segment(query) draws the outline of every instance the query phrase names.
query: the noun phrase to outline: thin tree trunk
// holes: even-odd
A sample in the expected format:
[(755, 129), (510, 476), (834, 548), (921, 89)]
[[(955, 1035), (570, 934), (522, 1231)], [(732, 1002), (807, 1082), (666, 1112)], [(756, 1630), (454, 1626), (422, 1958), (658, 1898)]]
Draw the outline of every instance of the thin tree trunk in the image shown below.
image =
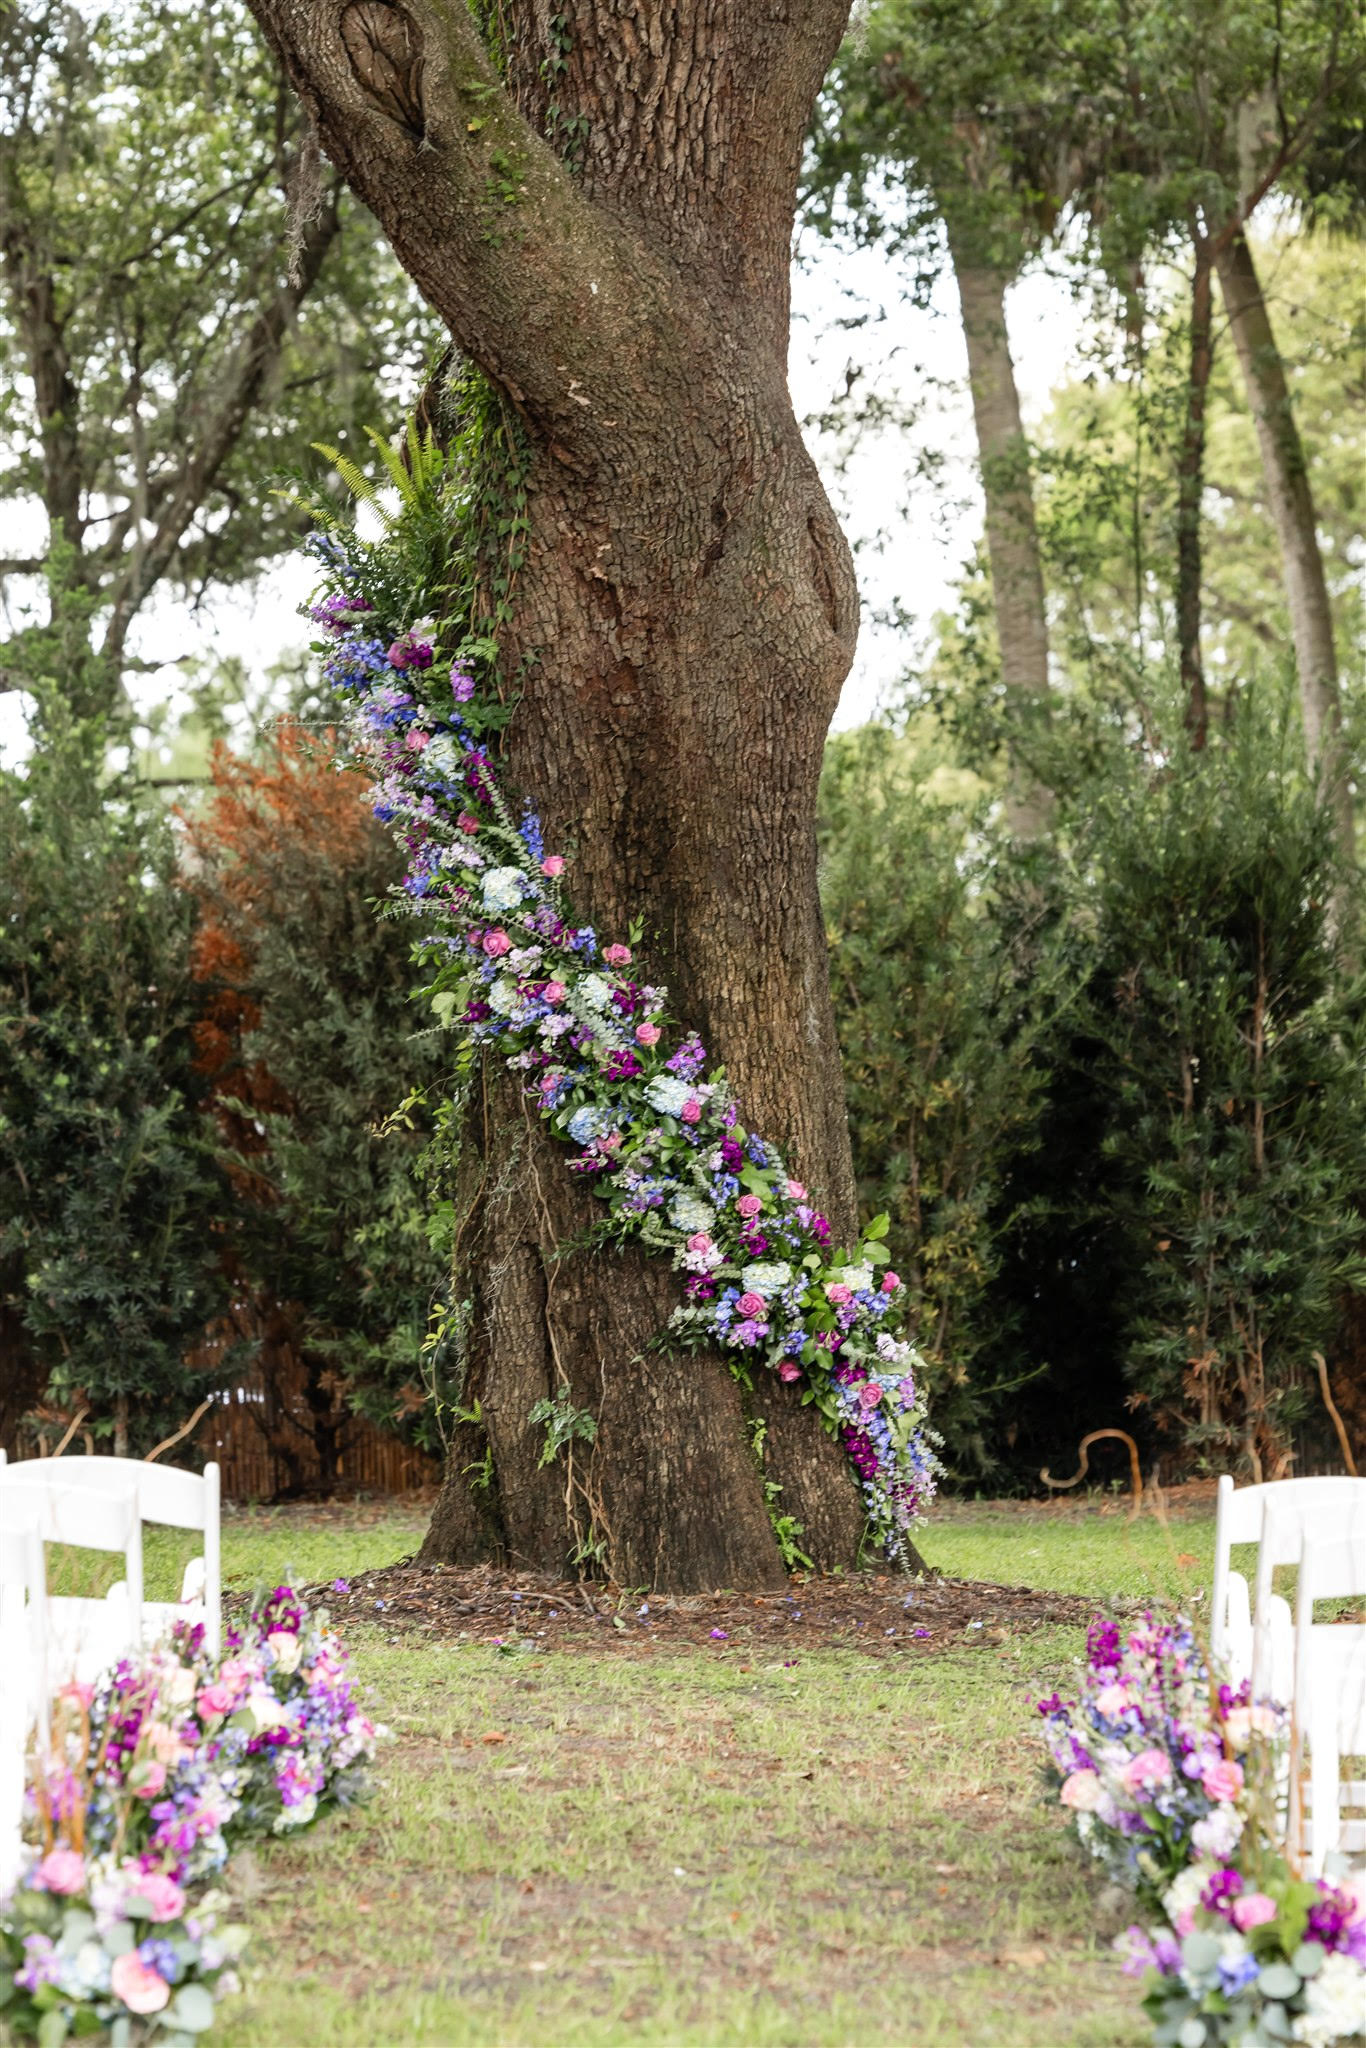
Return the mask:
[(946, 213), (946, 227), (959, 292), (986, 515), (986, 534), (1003, 683), (1010, 708), (1020, 715), (1025, 734), (1024, 748), (1012, 740), (1005, 810), (1012, 834), (1023, 840), (1035, 839), (1048, 829), (1053, 799), (1028, 764), (1029, 736), (1046, 722), (1048, 702), (1048, 637), (1044, 586), (1029, 463), (1005, 315), (1006, 272), (988, 263), (976, 260)]
[(1177, 592), (1176, 596), (1180, 673), (1186, 701), (1185, 722), (1195, 750), (1204, 750), (1208, 731), (1208, 704), (1201, 649), (1202, 597), (1202, 507), (1204, 483), (1207, 394), (1212, 365), (1212, 261), (1207, 239), (1197, 231), (1194, 236), (1194, 270), (1192, 275), (1188, 373), (1184, 424), (1178, 471)]
[(1215, 243), (1221, 289), (1254, 418), (1269, 499), (1279, 541), (1295, 654), (1307, 757), (1311, 770), (1317, 772), (1334, 815), (1341, 853), (1349, 862), (1354, 856), (1354, 824), (1343, 735), (1333, 623), (1308, 472), (1284, 370), (1250, 247), (1242, 230)]
[[(849, 555), (796, 426), (786, 383), (790, 233), (803, 138), (814, 96), (844, 26), (846, 0), (816, 0), (799, 15), (685, 0), (644, 29), (612, 0), (575, 9), (570, 48), (560, 51), (533, 0), (511, 0), (498, 11), (507, 85), (495, 73), (465, 10), (354, 0), (339, 19), (329, 0), (251, 0), (340, 169), (372, 210), (459, 346), (517, 406), (531, 449), (528, 552), (500, 655), (519, 692), (504, 774), (542, 812), (549, 846), (569, 851), (578, 913), (615, 938), (640, 916), (649, 978), (670, 984), (675, 1013), (729, 1069), (748, 1125), (778, 1143), (848, 1243), (855, 1199), (816, 877), (814, 816), (824, 738), (854, 647), (858, 609)], [(804, 1525), (800, 1545), (822, 1566), (854, 1564), (863, 1516), (843, 1452), (772, 1375), (745, 1395), (720, 1356), (651, 1349), (678, 1299), (678, 1278), (655, 1258), (567, 1250), (597, 1211), (509, 1077), (491, 1067), (479, 1103), (482, 1182), (463, 1241), (473, 1304), (465, 1406), (477, 1405), (489, 1452), (472, 1495), (467, 1444), (454, 1455), (424, 1554), (465, 1561), (494, 1541), (506, 1555), (558, 1572), (577, 1559), (634, 1586), (776, 1585), (783, 1573), (760, 1478), (781, 1486), (780, 1509)], [(561, 1397), (595, 1418), (593, 1445), (547, 1465), (532, 1407)], [(767, 1422), (762, 1476), (746, 1422)]]

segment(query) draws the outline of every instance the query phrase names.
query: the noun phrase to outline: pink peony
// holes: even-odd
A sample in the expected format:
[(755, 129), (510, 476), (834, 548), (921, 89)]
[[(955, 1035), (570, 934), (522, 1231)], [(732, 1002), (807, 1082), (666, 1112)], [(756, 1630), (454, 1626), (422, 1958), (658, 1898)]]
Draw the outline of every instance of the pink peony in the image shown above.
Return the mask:
[(111, 1971), (111, 1982), (114, 1993), (130, 2011), (139, 2014), (150, 2014), (162, 2010), (170, 1999), (170, 1987), (162, 1976), (143, 1962), (137, 1950), (132, 1950), (114, 1959)]
[(1107, 1719), (1114, 1719), (1127, 1710), (1131, 1703), (1127, 1688), (1123, 1684), (1113, 1683), (1102, 1688), (1097, 1692), (1094, 1703), (1097, 1712)]
[(634, 1035), (637, 1042), (643, 1046), (650, 1047), (657, 1043), (661, 1035), (660, 1026), (647, 1021), (636, 1027)]
[(889, 1269), (884, 1273), (881, 1283), (881, 1288), (884, 1293), (890, 1294), (896, 1291), (902, 1284), (899, 1276), (893, 1270)]
[(698, 1096), (690, 1096), (683, 1104), (679, 1114), (682, 1121), (690, 1125), (699, 1122), (702, 1114), (702, 1104)]
[(479, 830), (479, 820), (466, 811), (462, 811), (458, 816), (456, 821), (458, 829), (468, 835), (476, 834)]
[(59, 1846), (48, 1852), (38, 1867), (34, 1881), (37, 1888), (66, 1896), (77, 1894), (83, 1889), (85, 1882), (85, 1868), (83, 1856), (74, 1849)]
[(619, 944), (612, 944), (604, 949), (603, 958), (606, 964), (616, 967), (623, 967), (630, 964), (632, 957), (632, 953), (629, 947)]
[(484, 952), (491, 958), (501, 957), (512, 949), (512, 943), (507, 934), (499, 928), (487, 933), (482, 942)]
[(747, 1291), (739, 1296), (736, 1307), (740, 1315), (747, 1320), (763, 1320), (767, 1310), (765, 1299), (756, 1293)]
[(1242, 1895), (1234, 1901), (1231, 1910), (1234, 1924), (1242, 1933), (1271, 1921), (1276, 1917), (1277, 1907), (1273, 1899), (1260, 1892), (1250, 1892)]
[(778, 1367), (779, 1376), (782, 1381), (790, 1383), (799, 1379), (801, 1375), (800, 1366), (794, 1361), (790, 1359), (784, 1359)]
[(202, 1688), (197, 1697), (197, 1707), (201, 1719), (220, 1717), (231, 1711), (235, 1703), (233, 1691), (220, 1680)]
[(847, 1304), (853, 1299), (851, 1289), (844, 1283), (835, 1282), (827, 1285), (825, 1291), (828, 1301), (835, 1305), (842, 1305)]
[(789, 1179), (786, 1184), (786, 1191), (790, 1199), (797, 1202), (803, 1201), (807, 1193), (806, 1187), (797, 1180)]
[(751, 1194), (741, 1195), (737, 1200), (736, 1205), (738, 1213), (744, 1218), (752, 1218), (760, 1214), (763, 1206), (761, 1199), (757, 1195)]
[(687, 1249), (696, 1253), (703, 1253), (712, 1249), (712, 1240), (709, 1234), (705, 1232), (699, 1232), (687, 1238)]
[(1094, 1811), (1102, 1795), (1101, 1784), (1098, 1774), (1092, 1770), (1077, 1770), (1068, 1775), (1059, 1791), (1060, 1803), (1076, 1812)]
[(545, 858), (541, 864), (541, 870), (544, 875), (552, 879), (557, 878), (564, 870), (565, 864), (564, 857), (557, 855), (552, 855)]
[(549, 1004), (554, 1005), (562, 1003), (567, 993), (566, 985), (556, 980), (551, 980), (544, 984), (542, 992), (543, 999)]
[(1127, 1789), (1135, 1794), (1153, 1790), (1171, 1781), (1170, 1759), (1164, 1751), (1151, 1748), (1129, 1759), (1120, 1775)]
[(1202, 1784), (1208, 1798), (1217, 1803), (1233, 1802), (1242, 1788), (1244, 1775), (1241, 1765), (1219, 1758), (1206, 1764), (1202, 1774)]
[(172, 1877), (161, 1871), (142, 1872), (137, 1878), (135, 1888), (140, 1897), (146, 1901), (150, 1909), (150, 1917), (154, 1922), (163, 1923), (177, 1920), (184, 1914), (187, 1902), (184, 1890)]

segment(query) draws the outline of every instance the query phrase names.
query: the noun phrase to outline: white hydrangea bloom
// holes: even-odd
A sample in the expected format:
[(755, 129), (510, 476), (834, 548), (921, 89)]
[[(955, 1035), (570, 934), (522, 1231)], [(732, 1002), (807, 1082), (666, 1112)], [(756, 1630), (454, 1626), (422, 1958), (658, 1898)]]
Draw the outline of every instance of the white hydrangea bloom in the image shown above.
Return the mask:
[(424, 751), (424, 766), (433, 770), (442, 777), (452, 777), (462, 762), (462, 751), (450, 734), (437, 734)]
[(788, 1285), (792, 1276), (792, 1267), (785, 1262), (753, 1263), (742, 1270), (742, 1284), (745, 1291), (752, 1291), (769, 1299)]
[(839, 1279), (855, 1293), (872, 1288), (874, 1281), (874, 1274), (871, 1265), (846, 1266), (839, 1274)]
[(1307, 1981), (1305, 1992), (1306, 2010), (1294, 2020), (1293, 2038), (1311, 2048), (1331, 2048), (1331, 2044), (1359, 2039), (1366, 2023), (1366, 1972), (1348, 1956), (1338, 1953), (1326, 1955), (1319, 1972)]
[(509, 1016), (519, 1007), (521, 999), (516, 984), (506, 978), (500, 978), (493, 983), (487, 994), (487, 1001), (496, 1014)]
[(1190, 1865), (1179, 1873), (1163, 1896), (1163, 1905), (1168, 1917), (1174, 1924), (1181, 1913), (1196, 1910), (1210, 1874), (1209, 1865)]
[(498, 915), (516, 908), (522, 900), (524, 889), (524, 878), (520, 869), (512, 866), (488, 870), (484, 877), (482, 888), (484, 909), (487, 914)]
[(611, 997), (611, 987), (604, 978), (596, 974), (586, 974), (577, 982), (576, 994), (590, 1007), (599, 1010), (603, 1009), (609, 1004)]
[(710, 1231), (715, 1221), (715, 1210), (699, 1197), (684, 1191), (675, 1196), (669, 1211), (670, 1219), (679, 1230), (689, 1235)]
[(1244, 1825), (1243, 1818), (1232, 1804), (1222, 1803), (1215, 1806), (1208, 1815), (1195, 1823), (1192, 1829), (1192, 1843), (1199, 1855), (1212, 1857), (1221, 1862), (1229, 1857), (1241, 1836)]
[(690, 1084), (674, 1076), (662, 1074), (651, 1081), (645, 1092), (647, 1100), (659, 1111), (665, 1114), (678, 1115), (695, 1091)]

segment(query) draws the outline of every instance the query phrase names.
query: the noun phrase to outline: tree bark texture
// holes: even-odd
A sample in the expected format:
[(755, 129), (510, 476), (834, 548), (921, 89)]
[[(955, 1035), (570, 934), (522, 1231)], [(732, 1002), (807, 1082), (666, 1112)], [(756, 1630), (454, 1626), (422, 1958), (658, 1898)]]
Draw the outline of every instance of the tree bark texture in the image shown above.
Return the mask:
[[(694, 0), (642, 10), (631, 0), (595, 0), (566, 19), (519, 0), (498, 9), (501, 78), (459, 4), (251, 0), (334, 160), (369, 206), (455, 341), (516, 405), (532, 449), (529, 549), (502, 649), (507, 674), (521, 671), (503, 775), (544, 817), (548, 846), (567, 853), (575, 908), (611, 938), (644, 919), (640, 972), (670, 985), (675, 1013), (729, 1069), (746, 1124), (779, 1144), (847, 1244), (855, 1223), (854, 1192), (816, 878), (814, 813), (823, 742), (854, 647), (858, 604), (848, 552), (796, 426), (786, 384), (789, 246), (800, 152), (813, 98), (845, 24), (846, 0), (815, 0), (805, 8)], [(491, 1552), (559, 1573), (575, 1557), (631, 1586), (776, 1585), (782, 1573), (745, 1412), (766, 1421), (765, 1470), (819, 1565), (854, 1563), (863, 1515), (843, 1452), (773, 1377), (744, 1398), (720, 1356), (649, 1349), (679, 1298), (678, 1276), (643, 1254), (566, 1252), (598, 1212), (508, 1077), (491, 1068), (481, 1085), (462, 1258), (473, 1298), (467, 1405), (424, 1554), (459, 1561)], [(545, 1430), (527, 1419), (536, 1402), (561, 1400), (593, 1416), (597, 1433), (543, 1464)]]
[(1207, 239), (1195, 235), (1191, 299), (1188, 376), (1181, 448), (1178, 464), (1177, 613), (1180, 673), (1186, 700), (1186, 726), (1196, 751), (1205, 748), (1208, 731), (1208, 703), (1201, 648), (1202, 598), (1202, 512), (1205, 460), (1207, 394), (1213, 359), (1212, 330), (1212, 259)]
[(1355, 830), (1342, 723), (1333, 623), (1307, 466), (1282, 361), (1250, 246), (1241, 231), (1214, 244), (1221, 289), (1256, 428), (1267, 492), (1278, 537), (1291, 624), (1308, 763), (1318, 773), (1334, 817), (1341, 853), (1349, 862), (1354, 858)]
[[(1022, 714), (1026, 731), (1046, 719), (1049, 686), (1047, 616), (1031, 476), (1005, 316), (1006, 272), (979, 258), (956, 230), (946, 211), (946, 227), (959, 293), (986, 515), (986, 535), (1003, 684), (1010, 708)], [(1016, 745), (1012, 745), (1006, 796), (1006, 817), (1015, 838), (1036, 839), (1047, 829), (1052, 809), (1051, 797)]]

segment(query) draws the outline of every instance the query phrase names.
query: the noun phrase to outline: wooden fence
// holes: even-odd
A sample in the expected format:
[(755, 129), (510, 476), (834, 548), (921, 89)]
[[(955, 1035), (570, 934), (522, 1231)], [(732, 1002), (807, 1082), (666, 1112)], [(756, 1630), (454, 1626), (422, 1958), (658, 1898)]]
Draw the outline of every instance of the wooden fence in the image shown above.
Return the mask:
[(210, 1408), (194, 1435), (206, 1458), (216, 1459), (222, 1468), (223, 1497), (236, 1501), (266, 1501), (363, 1492), (399, 1495), (439, 1483), (442, 1471), (438, 1460), (341, 1408), (330, 1419), (335, 1430), (334, 1455), (325, 1469), (314, 1435), (314, 1417), (303, 1395), (301, 1374), (292, 1386), (276, 1375), (269, 1389), (260, 1370), (217, 1390)]

